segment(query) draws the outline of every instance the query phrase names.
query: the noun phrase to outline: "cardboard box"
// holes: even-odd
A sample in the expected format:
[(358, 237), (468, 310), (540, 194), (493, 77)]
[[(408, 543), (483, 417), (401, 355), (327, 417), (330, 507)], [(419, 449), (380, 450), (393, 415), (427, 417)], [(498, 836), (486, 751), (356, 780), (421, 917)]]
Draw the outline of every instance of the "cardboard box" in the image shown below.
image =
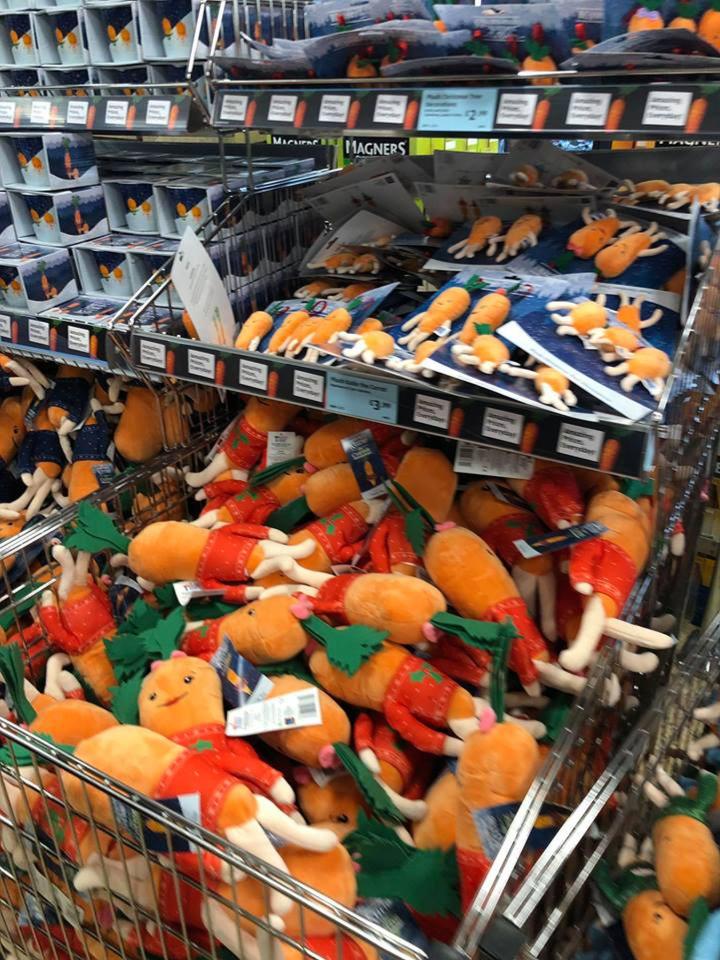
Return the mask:
[[(222, 182), (219, 178), (209, 177), (196, 177), (191, 180), (179, 178), (155, 184), (155, 195), (161, 236), (181, 239), (188, 225), (197, 233), (210, 215), (218, 210), (226, 193)], [(228, 184), (229, 190), (233, 192), (242, 190), (247, 184), (247, 175), (243, 174), (232, 179)], [(271, 175), (261, 171), (254, 178), (256, 184), (271, 179)], [(209, 223), (205, 231), (207, 236), (214, 228), (214, 224)]]
[(40, 82), (52, 87), (58, 88), (54, 93), (58, 95), (78, 97), (90, 95), (91, 91), (87, 90), (87, 85), (93, 83), (93, 73), (91, 68), (72, 69), (59, 66), (55, 68), (46, 68), (40, 71)]
[[(122, 324), (130, 319), (137, 309), (135, 303), (123, 310), (124, 301), (110, 298), (94, 297), (80, 294), (73, 299), (45, 311), (41, 316), (50, 319), (54, 318), (70, 321), (79, 321), (89, 325), (107, 326), (110, 320), (117, 315), (117, 322)], [(171, 312), (158, 305), (148, 312), (148, 326), (160, 332), (172, 332), (178, 325)]]
[(124, 67), (97, 67), (95, 73), (98, 83), (108, 85), (107, 87), (103, 86), (98, 92), (105, 96), (120, 95), (128, 96), (137, 95), (146, 95), (149, 91), (148, 67), (144, 66), (128, 66)]
[[(142, 42), (143, 55), (146, 60), (160, 60), (188, 63), (195, 28), (198, 3), (194, 0), (138, 0), (138, 17)], [(206, 43), (199, 43), (196, 56), (205, 57), (208, 49)]]
[(4, 244), (15, 243), (17, 239), (9, 200), (5, 191), (0, 191), (0, 243)]
[(78, 292), (68, 250), (25, 244), (13, 243), (0, 246), (0, 306), (37, 313), (72, 297)]
[(40, 61), (43, 66), (61, 65), (68, 67), (77, 67), (91, 62), (87, 37), (84, 22), (84, 14), (82, 9), (61, 8), (53, 9), (46, 9), (33, 15)]
[(33, 17), (28, 13), (0, 13), (0, 66), (33, 66), (39, 64), (38, 50), (35, 31), (33, 27)]
[(86, 6), (84, 13), (87, 36), (93, 64), (99, 66), (109, 66), (142, 63), (142, 57), (135, 3), (116, 4), (118, 5)]
[(108, 227), (102, 188), (98, 185), (51, 193), (40, 193), (28, 190), (8, 190), (15, 228), (19, 239), (57, 246), (67, 246), (108, 232)]
[(39, 96), (41, 92), (32, 89), (43, 83), (41, 72), (35, 69), (8, 67), (10, 68), (0, 70), (0, 86), (8, 96), (22, 96), (26, 95)]
[(0, 137), (0, 167), (5, 187), (29, 188), (36, 190), (49, 190), (98, 184), (98, 174), (92, 139), (89, 135), (65, 133), (39, 135), (9, 135)]
[(110, 230), (123, 232), (157, 234), (159, 230), (159, 222), (153, 181), (139, 178), (104, 179), (103, 186)]
[[(82, 291), (90, 295), (107, 295), (128, 297), (137, 293), (155, 272), (166, 265), (177, 249), (178, 241), (138, 235), (118, 235), (112, 234), (72, 248), (72, 252)], [(172, 287), (170, 303), (174, 306), (182, 306)], [(154, 281), (159, 284), (166, 278), (164, 273)], [(148, 288), (145, 295), (149, 296), (153, 288)]]

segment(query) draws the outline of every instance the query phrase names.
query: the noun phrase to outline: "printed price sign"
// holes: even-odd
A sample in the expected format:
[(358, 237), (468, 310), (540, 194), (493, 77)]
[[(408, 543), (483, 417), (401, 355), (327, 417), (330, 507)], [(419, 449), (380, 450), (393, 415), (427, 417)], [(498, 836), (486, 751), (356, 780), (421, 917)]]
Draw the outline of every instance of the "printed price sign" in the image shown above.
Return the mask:
[(67, 326), (67, 339), (69, 349), (86, 354), (90, 354), (90, 331), (86, 328), (71, 326)]
[(329, 371), (327, 379), (327, 409), (334, 412), (393, 424), (397, 423), (398, 389), (396, 385)]
[(347, 119), (351, 100), (350, 95), (336, 95), (326, 94), (322, 96), (319, 114), (319, 122), (335, 123), (344, 125)]
[(599, 461), (605, 434), (602, 431), (568, 424), (562, 424), (559, 433), (556, 449), (558, 453), (595, 463)]
[(11, 338), (11, 318), (7, 315), (0, 315), (0, 337), (5, 338)]
[(0, 101), (0, 123), (11, 124), (14, 122), (16, 107), (15, 103), (11, 101)]
[(28, 337), (31, 342), (44, 346), (49, 345), (49, 324), (44, 321), (28, 319)]
[(169, 100), (152, 100), (148, 102), (145, 120), (147, 125), (154, 125), (166, 128), (169, 122), (171, 103)]
[(594, 92), (573, 92), (570, 97), (569, 105), (565, 122), (567, 126), (592, 127), (604, 127), (612, 96), (610, 93)]
[(111, 126), (123, 126), (124, 128), (127, 119), (129, 104), (127, 101), (113, 100), (109, 100), (106, 105), (105, 118), (106, 125)]
[(378, 94), (376, 99), (373, 116), (373, 123), (395, 126), (403, 124), (408, 101), (408, 95)]
[(298, 99), (298, 95), (273, 95), (270, 99), (270, 104), (268, 112), (268, 120), (274, 122), (293, 122)]
[(423, 91), (418, 126), (419, 131), (439, 131), (472, 132), (488, 130), (492, 128), (497, 100), (497, 90), (493, 89), (463, 90), (457, 89), (430, 89)]
[(36, 125), (48, 125), (50, 121), (51, 103), (48, 99), (33, 99), (31, 106), (30, 117), (30, 123)]
[(521, 439), (524, 422), (524, 416), (492, 408), (488, 408), (484, 411), (481, 431), (482, 435), (490, 439), (502, 441), (509, 444), (518, 445)]
[(239, 382), (240, 386), (251, 388), (263, 392), (267, 389), (268, 379), (268, 368), (266, 364), (248, 360), (240, 359), (239, 364)]
[(189, 374), (200, 377), (213, 380), (215, 376), (215, 358), (212, 354), (191, 349), (189, 349), (187, 355), (187, 368)]
[(67, 106), (66, 123), (71, 124), (86, 125), (87, 121), (89, 105), (87, 100), (70, 100)]
[(532, 123), (538, 99), (538, 94), (520, 94), (503, 92), (500, 97), (496, 120), (496, 125), (506, 125), (516, 127), (529, 127)]
[(235, 121), (242, 123), (245, 119), (249, 99), (247, 95), (227, 94), (223, 96), (220, 111), (220, 120)]
[(324, 391), (324, 379), (322, 375), (310, 373), (302, 370), (295, 370), (293, 373), (293, 396), (297, 398), (322, 403)]
[(165, 345), (151, 341), (145, 340), (141, 340), (139, 354), (141, 364), (158, 368), (164, 370), (166, 361), (166, 350)]
[(648, 93), (642, 119), (642, 125), (652, 125), (684, 127), (686, 122), (692, 98), (692, 93), (688, 91), (662, 90), (653, 90)]
[(448, 429), (451, 406), (451, 402), (438, 397), (417, 394), (415, 398), (413, 417), (415, 422), (435, 427), (442, 430)]

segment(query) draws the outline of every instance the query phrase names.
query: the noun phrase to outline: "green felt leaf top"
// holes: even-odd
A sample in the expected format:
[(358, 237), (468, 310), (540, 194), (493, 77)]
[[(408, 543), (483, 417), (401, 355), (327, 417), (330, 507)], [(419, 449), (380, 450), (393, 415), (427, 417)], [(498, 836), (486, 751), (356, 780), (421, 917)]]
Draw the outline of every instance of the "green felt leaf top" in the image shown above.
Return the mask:
[[(46, 762), (43, 758), (32, 752), (24, 746), (9, 741), (0, 750), (0, 763), (9, 767), (27, 767)], [(75, 752), (75, 747), (67, 744), (57, 743), (50, 734), (42, 733), (34, 735), (66, 753), (71, 755)]]
[(654, 493), (654, 481), (651, 479), (646, 480), (630, 479), (626, 479), (622, 486), (622, 491), (624, 495), (631, 499), (636, 500), (642, 497), (651, 497)]
[(717, 776), (706, 771), (701, 771), (698, 778), (696, 797), (680, 796), (672, 798), (668, 804), (656, 812), (656, 821), (669, 816), (686, 816), (706, 824), (708, 815), (717, 795)]
[(258, 667), (261, 673), (267, 676), (286, 675), (290, 675), (314, 685), (316, 683), (303, 658), (299, 656), (290, 659), (272, 664), (268, 664)]
[(305, 462), (305, 458), (300, 456), (273, 464), (258, 472), (253, 475), (250, 480), (250, 486), (254, 487), (265, 484), (275, 479), (285, 473), (302, 466)]
[(358, 877), (358, 895), (365, 898), (386, 898), (401, 899), (417, 912), (432, 915), (460, 917), (459, 878), (454, 848), (447, 850), (419, 850), (404, 843), (389, 826), (370, 819), (361, 811), (358, 818), (358, 828), (345, 839), (344, 844), (360, 865)]
[(692, 955), (695, 944), (707, 921), (710, 914), (709, 904), (705, 898), (701, 897), (693, 902), (688, 920), (688, 929), (683, 942), (683, 960), (691, 960)]
[(630, 869), (623, 870), (615, 880), (611, 876), (607, 861), (601, 860), (597, 865), (592, 875), (597, 886), (603, 895), (618, 913), (622, 913), (629, 901), (644, 891), (658, 889), (657, 879), (654, 873), (637, 873)]
[(136, 673), (127, 680), (115, 687), (110, 688), (112, 712), (119, 722), (125, 724), (138, 724), (139, 718), (139, 710), (138, 699), (142, 683), (144, 678), (142, 673)]
[(422, 556), (424, 552), (426, 539), (435, 530), (435, 521), (431, 514), (420, 504), (408, 490), (396, 481), (392, 480), (386, 483), (386, 489), (392, 501), (396, 507), (405, 518), (405, 534), (414, 551), (418, 556)]
[(308, 506), (306, 498), (303, 496), (290, 501), (277, 509), (266, 520), (267, 525), (286, 533), (290, 533), (306, 519), (311, 519), (313, 516)]
[(5, 682), (7, 691), (10, 697), (16, 714), (23, 723), (29, 724), (36, 718), (37, 714), (27, 698), (24, 688), (24, 665), (20, 648), (17, 643), (11, 643), (0, 647), (0, 673)]
[(184, 610), (177, 606), (165, 619), (141, 600), (133, 607), (144, 604), (137, 614), (136, 622), (149, 624), (145, 629), (136, 633), (120, 631), (113, 637), (105, 641), (105, 647), (108, 657), (113, 665), (116, 677), (122, 682), (127, 682), (136, 676), (144, 677), (153, 661), (167, 659), (177, 649), (184, 631), (185, 623)]
[(16, 618), (27, 612), (37, 604), (37, 591), (40, 584), (32, 580), (22, 586), (12, 591), (12, 604), (4, 613), (0, 614), (0, 626), (3, 630), (7, 630), (16, 623)]
[(338, 742), (332, 745), (336, 754), (344, 767), (354, 780), (364, 800), (380, 820), (396, 823), (402, 823), (404, 818), (388, 795), (377, 782), (372, 774), (351, 748), (345, 744)]
[(341, 628), (332, 627), (314, 614), (300, 621), (307, 632), (325, 648), (330, 663), (348, 675), (353, 676), (367, 659), (379, 649), (383, 642), (389, 635), (388, 631), (382, 631), (369, 627), (358, 625)]
[(404, 526), (405, 530), (405, 534), (413, 550), (418, 556), (422, 556), (424, 552), (426, 539), (428, 532), (427, 527), (421, 512), (417, 509), (413, 509), (405, 515)]
[(98, 508), (86, 502), (81, 502), (78, 508), (78, 512), (72, 533), (65, 539), (64, 543), (68, 548), (93, 553), (110, 550), (114, 553), (127, 553), (130, 542), (130, 538), (118, 530), (109, 516)]

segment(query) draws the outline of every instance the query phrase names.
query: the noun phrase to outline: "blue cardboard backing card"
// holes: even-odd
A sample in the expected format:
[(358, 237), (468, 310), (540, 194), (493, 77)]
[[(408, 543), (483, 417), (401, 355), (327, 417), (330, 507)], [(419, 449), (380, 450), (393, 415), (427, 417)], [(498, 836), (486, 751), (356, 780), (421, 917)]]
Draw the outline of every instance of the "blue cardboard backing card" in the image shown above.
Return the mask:
[(342, 440), (342, 445), (361, 492), (363, 499), (373, 499), (385, 495), (385, 484), (388, 478), (387, 472), (374, 438), (370, 430), (366, 429)]
[(261, 673), (257, 668), (237, 652), (226, 635), (210, 662), (220, 676), (224, 700), (233, 707), (243, 706), (250, 703), (255, 703), (265, 698), (272, 687), (272, 681)]

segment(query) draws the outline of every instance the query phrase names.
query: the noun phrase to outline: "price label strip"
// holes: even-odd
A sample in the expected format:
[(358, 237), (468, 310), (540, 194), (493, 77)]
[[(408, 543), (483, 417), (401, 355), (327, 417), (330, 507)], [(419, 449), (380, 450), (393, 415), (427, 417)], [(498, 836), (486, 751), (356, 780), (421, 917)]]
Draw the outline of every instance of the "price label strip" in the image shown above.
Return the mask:
[(269, 731), (290, 729), (321, 724), (322, 720), (318, 690), (314, 689), (298, 691), (234, 709), (227, 713), (226, 735), (231, 736), (247, 736)]
[(418, 125), (419, 131), (429, 131), (478, 132), (492, 129), (496, 107), (498, 91), (490, 88), (479, 90), (465, 90), (443, 89), (423, 90)]

